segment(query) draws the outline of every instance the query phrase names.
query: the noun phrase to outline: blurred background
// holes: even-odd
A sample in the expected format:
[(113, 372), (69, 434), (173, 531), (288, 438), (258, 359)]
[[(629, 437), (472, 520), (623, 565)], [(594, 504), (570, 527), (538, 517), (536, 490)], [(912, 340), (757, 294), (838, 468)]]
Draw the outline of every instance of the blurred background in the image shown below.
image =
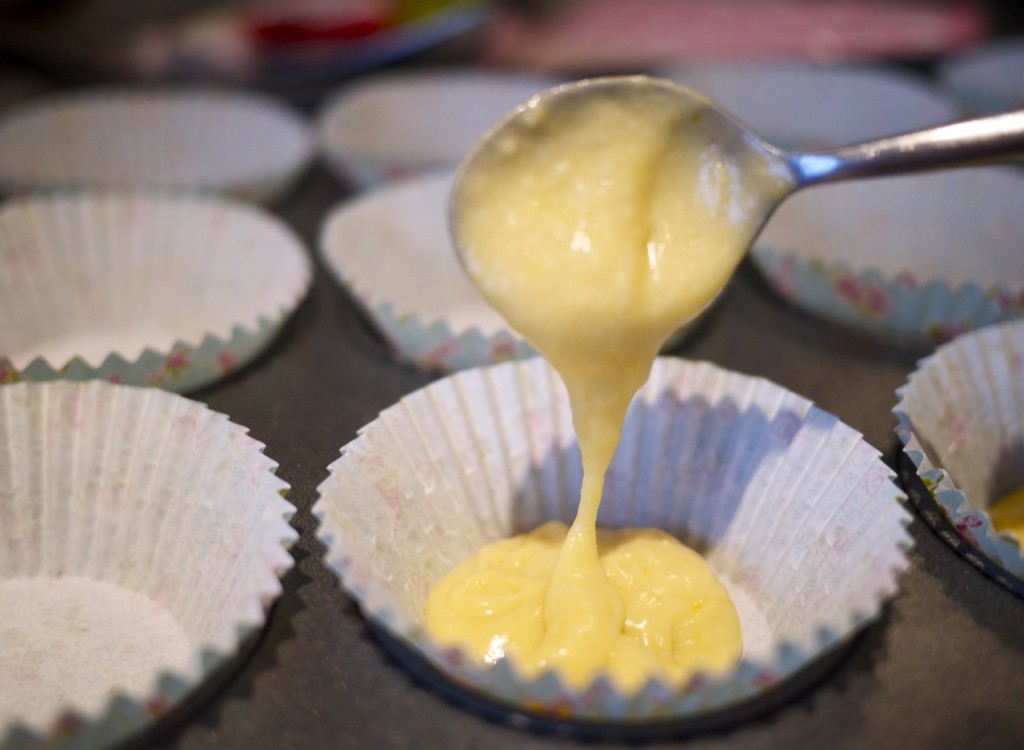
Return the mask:
[(649, 0), (538, 0), (494, 2), (455, 0), (9, 0), (0, 0), (0, 58), (4, 65), (30, 69), (69, 83), (122, 80), (208, 80), (249, 84), (312, 100), (328, 87), (372, 69), (428, 63), (469, 63), (489, 67), (580, 73), (632, 71), (690, 62), (791, 58), (837, 63), (877, 58), (925, 68), (938, 57), (987, 39), (1017, 34), (1024, 16), (1020, 3), (1009, 0)]

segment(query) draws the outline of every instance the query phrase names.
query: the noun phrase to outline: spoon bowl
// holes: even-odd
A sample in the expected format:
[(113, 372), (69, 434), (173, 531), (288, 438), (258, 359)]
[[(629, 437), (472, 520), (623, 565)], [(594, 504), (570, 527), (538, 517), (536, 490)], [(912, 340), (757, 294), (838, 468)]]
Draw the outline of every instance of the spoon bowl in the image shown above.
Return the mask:
[[(804, 152), (786, 150), (770, 144), (702, 93), (672, 81), (642, 76), (586, 79), (558, 86), (536, 95), (507, 114), (477, 143), (459, 166), (451, 194), (450, 218), (456, 250), (470, 275), (474, 277), (474, 264), (468, 244), (460, 229), (466, 200), (479, 183), (482, 167), (514, 148), (533, 147), (543, 136), (543, 127), (595, 100), (623, 101), (653, 98), (688, 112), (675, 126), (672, 137), (690, 140), (694, 149), (704, 156), (707, 165), (729, 173), (736, 187), (728, 196), (746, 211), (741, 238), (748, 250), (773, 212), (786, 197), (797, 191), (820, 183), (988, 163), (1024, 155), (1024, 110), (949, 124), (849, 146)], [(595, 153), (593, 159), (605, 159), (605, 154)], [(709, 213), (719, 208), (709, 203)]]
[(497, 154), (508, 154), (517, 144), (535, 142), (540, 126), (597, 99), (627, 99), (635, 97), (651, 97), (678, 104), (682, 102), (689, 115), (676, 124), (674, 137), (693, 141), (716, 161), (728, 160), (728, 165), (746, 175), (768, 168), (773, 173), (771, 186), (741, 185), (760, 205), (761, 218), (753, 228), (750, 243), (779, 202), (798, 186), (789, 155), (760, 137), (704, 94), (673, 81), (645, 76), (615, 76), (580, 80), (563, 84), (539, 93), (509, 112), (486, 133), (467, 154), (456, 171), (451, 194), (450, 217), (456, 249), (464, 264), (467, 258), (466, 245), (460, 239), (460, 212), (465, 201), (469, 183), (473, 182), (478, 171)]
[[(610, 77), (565, 84), (535, 96), (508, 114), (471, 150), (456, 172), (450, 202), (450, 222), (455, 247), (466, 272), (515, 329), (545, 325), (550, 316), (531, 301), (538, 297), (538, 279), (544, 279), (566, 317), (591, 340), (580, 345), (600, 348), (613, 327), (624, 341), (643, 336), (658, 339), (698, 316), (721, 291), (772, 211), (797, 185), (780, 151), (743, 126), (704, 95), (671, 81), (644, 77)], [(639, 316), (627, 313), (642, 304), (649, 309)]]

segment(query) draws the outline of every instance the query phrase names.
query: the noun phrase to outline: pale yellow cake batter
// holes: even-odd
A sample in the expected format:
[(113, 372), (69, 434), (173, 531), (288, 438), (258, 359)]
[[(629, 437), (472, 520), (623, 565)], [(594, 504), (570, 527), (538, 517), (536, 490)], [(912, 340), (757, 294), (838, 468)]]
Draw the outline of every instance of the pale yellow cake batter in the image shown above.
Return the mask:
[[(548, 626), (546, 594), (568, 529), (565, 524), (553, 520), (528, 534), (493, 543), (454, 569), (433, 589), (425, 612), (434, 636), (444, 643), (459, 643), (490, 664), (503, 657), (513, 658), (528, 675), (555, 664), (575, 683), (583, 683), (598, 670), (609, 674), (622, 691), (636, 689), (654, 674), (673, 682), (686, 680), (694, 671), (718, 672), (732, 666), (740, 651), (739, 624), (730, 597), (701, 557), (666, 533), (657, 529), (597, 530), (597, 544), (601, 574), (607, 581), (609, 613), (594, 623), (581, 623), (573, 606), (574, 597), (589, 595), (583, 590), (558, 606), (562, 630), (551, 630)], [(585, 643), (578, 644), (573, 629), (585, 630)], [(583, 652), (582, 646), (600, 651)]]
[(1024, 545), (1024, 485), (1008, 493), (997, 500), (989, 507), (988, 512), (995, 528), (999, 531), (1007, 532), (1013, 534)]
[(659, 348), (672, 331), (700, 312), (723, 287), (745, 252), (768, 204), (788, 189), (787, 177), (756, 154), (737, 164), (733, 154), (720, 154), (714, 129), (699, 110), (661, 90), (642, 90), (633, 95), (596, 95), (580, 99), (568, 112), (534, 101), (526, 121), (501, 133), (498, 147), (478, 154), (453, 193), (454, 234), (471, 276), (491, 303), (552, 363), (566, 384), (585, 472), (577, 516), (563, 543), (564, 531), (548, 525), (525, 537), (499, 542), (453, 570), (431, 593), (426, 610), (427, 626), (441, 642), (465, 644), (485, 662), (513, 653), (521, 669), (531, 674), (553, 666), (570, 682), (580, 686), (608, 670), (623, 688), (634, 687), (651, 675), (682, 681), (698, 666), (714, 672), (730, 667), (742, 648), (738, 617), (725, 591), (700, 556), (658, 531), (634, 531), (619, 539), (597, 537), (596, 519), (605, 473), (617, 445), (625, 412), (636, 390), (645, 382)]

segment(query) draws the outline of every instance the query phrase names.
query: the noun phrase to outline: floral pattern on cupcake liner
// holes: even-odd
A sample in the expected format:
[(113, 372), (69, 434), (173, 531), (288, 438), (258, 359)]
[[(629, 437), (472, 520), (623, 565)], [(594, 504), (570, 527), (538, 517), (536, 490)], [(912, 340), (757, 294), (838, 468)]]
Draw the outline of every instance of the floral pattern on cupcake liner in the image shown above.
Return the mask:
[[(973, 506), (945, 468), (937, 465), (930, 458), (906, 405), (906, 397), (915, 375), (943, 354), (945, 348), (959, 345), (954, 341), (922, 360), (906, 384), (897, 390), (898, 401), (892, 410), (897, 422), (894, 431), (903, 447), (903, 452), (926, 493), (934, 503), (935, 509), (924, 508), (921, 513), (938, 534), (973, 565), (1024, 597), (1024, 557), (1020, 544), (1013, 535), (996, 530), (988, 513)], [(1024, 384), (1024, 357), (1019, 353), (1007, 359), (1007, 366), (1018, 383)], [(1008, 323), (973, 333), (968, 336), (993, 340), (1009, 327), (1020, 327), (1023, 323)], [(959, 440), (970, 441), (970, 431), (966, 421), (958, 420), (953, 427)], [(954, 403), (962, 403), (963, 399), (955, 391), (948, 394)], [(922, 503), (911, 493), (916, 505), (921, 509)], [(943, 521), (949, 528), (943, 532)], [(1007, 573), (1014, 581), (1005, 580)], [(986, 559), (972, 553), (971, 548)], [(933, 516), (936, 510), (942, 518)]]
[[(428, 323), (416, 313), (398, 313), (394, 304), (390, 302), (375, 304), (364, 295), (361, 302), (394, 356), (399, 359), (431, 372), (450, 372), (534, 356), (536, 352), (529, 343), (507, 331), (501, 331), (489, 336), (475, 326), (458, 334), (446, 319)], [(353, 284), (342, 282), (356, 297), (361, 298)]]
[[(536, 356), (537, 352), (527, 341), (506, 330), (488, 336), (476, 326), (457, 334), (447, 321), (439, 320), (428, 324), (416, 313), (397, 314), (392, 303), (373, 305), (365, 297), (362, 302), (372, 320), (394, 357), (429, 372), (446, 373)], [(696, 320), (676, 330), (666, 341), (661, 350), (669, 351), (683, 342), (703, 316), (699, 316)], [(359, 295), (353, 288), (349, 287), (353, 294)]]
[[(911, 463), (925, 490), (929, 494), (942, 518), (930, 518), (928, 508), (922, 509), (922, 515), (944, 540), (972, 564), (1012, 590), (1024, 592), (1024, 558), (1019, 545), (1011, 536), (1002, 534), (995, 529), (988, 514), (972, 508), (968, 503), (964, 493), (956, 487), (945, 471), (932, 465), (915, 434), (906, 414), (895, 410), (898, 420), (896, 433), (904, 447), (904, 454)], [(962, 548), (961, 541), (990, 560), (998, 570), (993, 570), (981, 558)], [(955, 539), (942, 531), (942, 520), (959, 536)], [(1017, 582), (1004, 581), (1000, 575), (1000, 570), (1013, 576)], [(915, 502), (920, 509), (922, 504)]]
[(24, 381), (45, 381), (63, 379), (79, 381), (97, 379), (121, 385), (149, 386), (180, 393), (192, 391), (226, 377), (244, 366), (268, 346), (284, 323), (284, 315), (273, 323), (264, 319), (254, 331), (237, 325), (228, 341), (209, 334), (198, 346), (179, 341), (166, 353), (148, 348), (135, 359), (129, 360), (115, 352), (110, 354), (97, 366), (77, 357), (57, 368), (41, 355), (20, 369), (15, 367), (10, 358), (0, 355), (0, 384)]
[(943, 282), (922, 280), (908, 269), (891, 278), (874, 269), (855, 271), (842, 263), (827, 263), (818, 259), (803, 261), (795, 255), (756, 245), (753, 255), (755, 263), (767, 281), (779, 295), (789, 302), (830, 320), (854, 327), (883, 338), (913, 340), (928, 344), (944, 343), (965, 332), (990, 324), (1024, 317), (1024, 289), (1012, 290), (995, 287), (986, 289), (971, 283), (951, 287)]

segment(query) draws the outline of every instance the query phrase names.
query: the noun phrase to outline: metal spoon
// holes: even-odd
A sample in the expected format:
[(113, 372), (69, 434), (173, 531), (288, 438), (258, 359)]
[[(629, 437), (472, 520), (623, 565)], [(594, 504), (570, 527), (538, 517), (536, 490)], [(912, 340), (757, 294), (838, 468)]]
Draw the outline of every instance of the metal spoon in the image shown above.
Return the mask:
[[(578, 105), (582, 98), (634, 95), (645, 90), (673, 96), (691, 103), (704, 121), (703, 128), (710, 121), (716, 134), (716, 145), (732, 156), (740, 167), (753, 155), (757, 161), (768, 159), (788, 175), (787, 188), (762, 197), (763, 220), (753, 223), (754, 230), (748, 245), (752, 244), (764, 223), (779, 204), (793, 192), (819, 183), (988, 163), (1024, 155), (1024, 110), (953, 123), (848, 146), (804, 152), (786, 150), (768, 143), (703, 94), (670, 81), (641, 76), (588, 79), (558, 86), (533, 98), (506, 115), (469, 153), (458, 169), (452, 191), (452, 226), (457, 226), (461, 189), (467, 176), (491, 149), (500, 148), (506, 133), (528, 129), (537, 112)], [(457, 233), (455, 240), (461, 258), (462, 252)]]

